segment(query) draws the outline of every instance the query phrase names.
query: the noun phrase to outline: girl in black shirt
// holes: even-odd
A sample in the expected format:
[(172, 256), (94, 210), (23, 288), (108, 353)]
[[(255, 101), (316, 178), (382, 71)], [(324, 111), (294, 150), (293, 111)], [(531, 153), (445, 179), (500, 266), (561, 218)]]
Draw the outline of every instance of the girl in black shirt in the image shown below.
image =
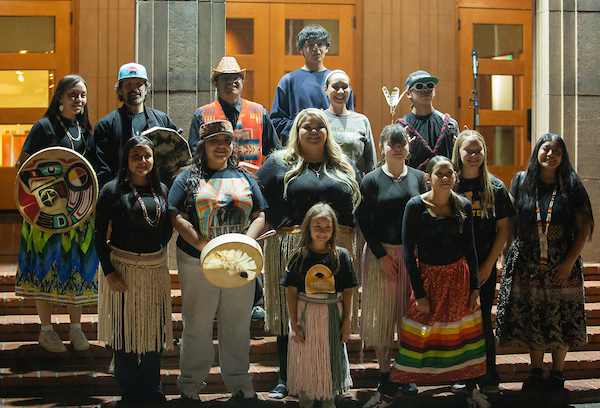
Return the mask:
[[(402, 255), (402, 221), (406, 204), (412, 197), (427, 191), (423, 172), (408, 166), (405, 161), (409, 158), (409, 136), (402, 126), (395, 124), (384, 127), (380, 137), (380, 144), (382, 160), (378, 168), (366, 175), (361, 182), (361, 192), (363, 197), (358, 213), (359, 225), (368, 245), (363, 267), (360, 333), (366, 346), (374, 347), (379, 365), (379, 389), (387, 383), (391, 367), (390, 362), (395, 339), (395, 333), (399, 334), (403, 315), (410, 302), (411, 292), (410, 283)], [(404, 393), (415, 394), (419, 391), (414, 384), (404, 386)], [(369, 408), (378, 401), (379, 397), (377, 392), (364, 407)]]
[[(159, 181), (158, 171), (154, 166), (154, 154), (152, 142), (144, 136), (134, 136), (124, 145), (121, 155), (121, 167), (116, 178), (104, 186), (100, 193), (97, 206), (96, 245), (105, 278), (100, 280), (99, 321), (98, 338), (112, 347), (115, 351), (114, 377), (122, 389), (123, 401), (133, 403), (153, 403), (165, 400), (160, 381), (160, 363), (163, 349), (171, 349), (173, 342), (171, 315), (170, 276), (166, 260), (165, 248), (172, 234), (172, 225), (167, 209), (167, 187)], [(110, 225), (111, 232), (107, 242), (107, 233)]]

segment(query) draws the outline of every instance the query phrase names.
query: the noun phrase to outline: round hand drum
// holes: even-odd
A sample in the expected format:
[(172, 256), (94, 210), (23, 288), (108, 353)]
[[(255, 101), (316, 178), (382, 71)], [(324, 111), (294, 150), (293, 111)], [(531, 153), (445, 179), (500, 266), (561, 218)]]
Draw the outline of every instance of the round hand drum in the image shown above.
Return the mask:
[(263, 256), (261, 248), (257, 242), (252, 238), (240, 233), (229, 233), (217, 237), (209, 241), (201, 252), (200, 262), (204, 274), (207, 280), (217, 286), (225, 288), (233, 288), (242, 286), (250, 282), (256, 278), (263, 268)]
[(91, 213), (95, 205), (99, 188), (96, 175), (90, 163), (80, 154), (73, 150), (61, 147), (52, 147), (41, 150), (29, 157), (21, 167), (17, 174), (14, 191), (17, 208), (26, 221), (43, 232), (60, 233), (68, 231), (84, 223)]

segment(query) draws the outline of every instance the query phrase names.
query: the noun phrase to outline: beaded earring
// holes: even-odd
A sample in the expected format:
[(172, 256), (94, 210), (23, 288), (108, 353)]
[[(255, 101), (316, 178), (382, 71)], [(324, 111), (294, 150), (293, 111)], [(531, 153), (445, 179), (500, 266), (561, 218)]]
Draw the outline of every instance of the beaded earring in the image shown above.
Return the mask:
[(63, 104), (59, 104), (58, 110), (61, 112), (63, 112), (64, 108)]

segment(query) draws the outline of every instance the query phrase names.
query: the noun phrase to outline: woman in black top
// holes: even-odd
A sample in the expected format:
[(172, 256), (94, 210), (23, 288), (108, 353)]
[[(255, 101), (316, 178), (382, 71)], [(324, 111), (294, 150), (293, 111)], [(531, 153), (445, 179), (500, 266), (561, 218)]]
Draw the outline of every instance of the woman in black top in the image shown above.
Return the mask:
[[(170, 276), (166, 261), (165, 248), (172, 234), (172, 225), (167, 209), (168, 188), (159, 181), (158, 171), (154, 166), (154, 154), (152, 142), (144, 136), (134, 136), (124, 145), (121, 155), (121, 167), (116, 178), (105, 185), (100, 193), (97, 206), (96, 245), (105, 278), (100, 280), (99, 323), (99, 340), (105, 342), (115, 350), (115, 378), (122, 389), (123, 401), (134, 403), (147, 403), (164, 401), (160, 380), (160, 363), (163, 349), (171, 349), (173, 342), (171, 315)], [(109, 227), (111, 231), (107, 238)]]
[[(286, 378), (288, 318), (285, 291), (281, 290), (279, 283), (287, 262), (299, 240), (300, 226), (308, 210), (318, 202), (328, 203), (335, 211), (339, 220), (341, 234), (337, 244), (347, 249), (353, 258), (355, 269), (359, 270), (358, 242), (355, 227), (357, 223), (355, 210), (360, 201), (360, 193), (355, 170), (343, 154), (340, 145), (334, 141), (328, 121), (322, 111), (310, 108), (302, 111), (296, 116), (286, 148), (273, 153), (256, 173), (270, 209), (267, 213), (267, 224), (277, 230), (277, 235), (265, 239), (265, 306), (266, 310), (265, 329), (278, 335), (278, 351), (280, 367), (280, 378), (278, 386), (268, 395), (273, 398), (282, 398), (288, 393), (285, 384)], [(356, 327), (356, 311), (353, 322)], [(355, 312), (358, 304), (354, 301)]]
[[(535, 146), (526, 171), (518, 173), (513, 180), (510, 190), (511, 198), (515, 204), (516, 218), (514, 233), (515, 238), (509, 248), (498, 297), (498, 309), (496, 319), (496, 338), (502, 346), (529, 347), (532, 368), (530, 377), (523, 383), (522, 391), (555, 391), (564, 389), (563, 364), (569, 347), (586, 345), (587, 341), (584, 305), (582, 252), (586, 239), (592, 234), (594, 223), (590, 202), (585, 188), (571, 165), (564, 141), (557, 135), (548, 133), (541, 137)], [(544, 352), (550, 348), (552, 354), (552, 369), (548, 378), (543, 380), (543, 362)]]
[[(65, 352), (66, 348), (57, 333), (52, 329), (51, 316), (53, 305), (68, 306), (71, 323), (70, 340), (74, 350), (85, 350), (89, 348), (89, 344), (81, 328), (80, 320), (83, 306), (97, 303), (98, 295), (97, 269), (98, 263), (92, 232), (95, 226), (92, 215), (83, 224), (67, 232), (61, 233), (42, 232), (24, 220), (18, 262), (15, 290), (16, 295), (34, 298), (41, 322), (40, 345), (50, 352)], [(68, 75), (60, 80), (44, 117), (34, 124), (27, 137), (15, 166), (19, 168), (31, 155), (43, 149), (58, 146), (74, 150), (86, 157), (94, 167), (94, 141), (88, 118), (87, 99), (87, 87), (85, 81), (79, 75)]]
[[(379, 167), (365, 176), (360, 185), (363, 198), (358, 213), (359, 225), (368, 245), (364, 261), (362, 286), (360, 334), (366, 346), (375, 347), (380, 373), (378, 390), (388, 381), (395, 334), (399, 333), (403, 314), (410, 301), (411, 291), (410, 283), (402, 255), (402, 220), (406, 204), (411, 197), (416, 196), (427, 191), (423, 172), (410, 167), (405, 163), (409, 156), (409, 136), (402, 126), (396, 124), (385, 126), (380, 136), (381, 160)], [(419, 389), (413, 384), (404, 388), (406, 393), (417, 393)], [(364, 407), (368, 408), (378, 401), (377, 393)]]
[[(432, 190), (408, 200), (404, 213), (402, 230), (403, 256), (409, 275), (414, 296), (404, 315), (400, 338), (400, 347), (390, 375), (389, 380), (400, 383), (433, 384), (475, 378), (485, 374), (485, 345), (479, 307), (477, 303), (480, 289), (477, 272), (477, 258), (474, 245), (472, 215), (472, 207), (469, 201), (452, 191), (456, 177), (452, 163), (445, 156), (434, 156), (426, 166), (426, 179)], [(381, 390), (380, 404), (374, 406), (381, 408), (393, 404), (394, 388), (390, 386)]]

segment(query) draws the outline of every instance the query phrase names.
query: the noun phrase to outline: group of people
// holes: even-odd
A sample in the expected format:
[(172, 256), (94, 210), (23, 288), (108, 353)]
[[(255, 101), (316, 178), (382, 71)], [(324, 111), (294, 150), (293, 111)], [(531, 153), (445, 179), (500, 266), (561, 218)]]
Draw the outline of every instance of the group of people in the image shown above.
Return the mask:
[[(378, 388), (364, 408), (391, 406), (396, 392), (418, 393), (417, 384), (454, 383), (453, 390), (466, 392), (468, 407), (490, 407), (484, 392), (498, 387), (494, 344), (529, 347), (531, 356), (531, 376), (523, 383), (523, 391), (550, 391), (564, 388), (562, 369), (567, 350), (586, 343), (581, 251), (594, 226), (589, 198), (570, 162), (563, 139), (553, 133), (542, 136), (536, 144), (526, 170), (515, 175), (509, 193), (501, 181), (488, 172), (486, 140), (474, 129), (459, 133), (456, 121), (432, 108), (438, 79), (424, 71), (415, 71), (406, 80), (406, 96), (413, 102), (410, 114), (383, 129), (379, 141), (379, 159), (368, 118), (353, 111), (351, 80), (344, 71), (326, 69), (323, 61), (330, 44), (329, 34), (320, 26), (308, 26), (299, 33), (296, 46), (305, 58), (305, 66), (282, 77), (269, 115), (261, 105), (241, 98), (245, 74), (233, 57), (224, 57), (210, 76), (219, 98), (195, 112), (190, 128), (191, 161), (174, 180), (159, 180), (153, 143), (140, 133), (154, 126), (177, 128), (168, 116), (143, 104), (150, 85), (144, 66), (133, 63), (122, 65), (115, 90), (123, 105), (99, 121), (92, 132), (86, 105), (87, 87), (82, 77), (70, 74), (59, 82), (45, 116), (32, 127), (16, 166), (44, 147), (63, 146), (83, 154), (95, 169), (101, 186), (94, 217), (67, 233), (47, 233), (24, 221), (15, 293), (35, 297), (41, 322), (40, 345), (53, 353), (67, 350), (51, 323), (52, 304), (67, 305), (71, 319), (70, 341), (75, 351), (90, 348), (80, 323), (81, 306), (99, 302), (98, 338), (115, 350), (114, 377), (123, 390), (123, 402), (148, 403), (164, 401), (160, 380), (161, 352), (173, 346), (169, 274), (165, 249), (174, 229), (178, 232), (177, 261), (182, 297), (183, 328), (178, 385), (184, 400), (198, 400), (214, 361), (213, 324), (217, 320), (219, 361), (222, 378), (232, 397), (245, 407), (258, 403), (249, 371), (250, 321), (257, 290), (254, 283), (235, 288), (218, 287), (204, 277), (200, 263), (201, 251), (211, 239), (225, 233), (241, 233), (255, 239), (269, 228), (277, 232), (264, 240), (264, 273), (265, 329), (276, 335), (280, 378), (270, 397), (298, 396), (301, 406), (335, 407), (335, 397), (352, 386), (345, 344), (351, 332), (358, 332), (366, 345), (375, 349), (380, 371)], [(491, 313), (500, 258), (503, 265), (494, 336)], [(543, 354), (552, 350), (553, 370), (544, 379)], [(358, 285), (362, 285), (360, 322)]]

